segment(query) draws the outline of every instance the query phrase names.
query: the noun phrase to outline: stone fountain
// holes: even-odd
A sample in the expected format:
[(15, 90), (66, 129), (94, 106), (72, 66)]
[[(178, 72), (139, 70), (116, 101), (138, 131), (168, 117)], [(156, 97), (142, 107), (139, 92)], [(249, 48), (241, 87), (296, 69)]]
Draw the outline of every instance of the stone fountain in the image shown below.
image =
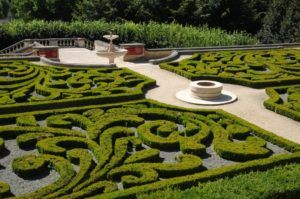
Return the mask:
[(202, 105), (218, 105), (225, 104), (233, 102), (237, 100), (237, 96), (229, 91), (223, 90), (223, 84), (219, 82), (206, 80), (202, 80), (198, 81), (195, 81), (191, 82), (188, 89), (183, 90), (176, 93), (176, 97), (181, 100), (190, 103)]
[(109, 35), (105, 35), (102, 37), (110, 41), (109, 44), (108, 48), (105, 50), (100, 50), (96, 51), (96, 53), (98, 56), (108, 58), (109, 62), (109, 64), (114, 64), (114, 62), (115, 58), (124, 56), (127, 52), (127, 50), (126, 49), (122, 49), (118, 48), (113, 45), (113, 40), (117, 39), (120, 36), (116, 35), (113, 35), (111, 31)]

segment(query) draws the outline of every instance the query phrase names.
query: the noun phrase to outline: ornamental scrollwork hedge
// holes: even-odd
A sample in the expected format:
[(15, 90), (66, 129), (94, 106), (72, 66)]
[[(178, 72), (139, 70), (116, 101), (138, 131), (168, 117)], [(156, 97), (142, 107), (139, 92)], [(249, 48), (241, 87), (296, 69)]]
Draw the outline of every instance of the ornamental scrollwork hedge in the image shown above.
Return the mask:
[(155, 85), (155, 81), (132, 71), (127, 68), (104, 68), (92, 69), (81, 67), (81, 68), (45, 66), (36, 65), (26, 61), (0, 61), (0, 110), (1, 114), (6, 114), (18, 112), (23, 112), (35, 110), (48, 109), (62, 107), (83, 106), (83, 105), (123, 101), (141, 98), (143, 97), (143, 91), (147, 88)]
[(178, 62), (164, 63), (160, 64), (160, 68), (173, 72), (192, 80), (207, 79), (216, 80), (225, 83), (230, 83), (257, 88), (261, 88), (294, 84), (300, 84), (300, 50), (292, 49), (281, 49), (279, 50), (258, 50), (236, 51), (223, 51), (200, 53), (196, 53), (190, 58)]
[[(128, 198), (140, 192), (153, 190), (172, 185), (186, 187), (194, 185), (200, 182), (233, 175), (252, 170), (265, 170), (281, 164), (300, 161), (300, 145), (284, 139), (221, 110), (197, 110), (185, 109), (162, 104), (152, 100), (139, 100), (135, 101), (109, 104), (91, 105), (58, 109), (33, 111), (24, 113), (1, 115), (0, 138), (0, 160), (8, 159), (15, 152), (10, 150), (22, 151), (23, 155), (12, 159), (10, 164), (0, 161), (0, 193), (1, 197), (15, 196), (19, 198), (82, 198), (86, 197), (107, 198)], [(26, 186), (20, 187), (11, 180), (4, 177), (10, 172), (22, 182), (33, 178), (44, 171), (55, 171), (58, 175), (54, 180), (30, 192), (26, 192)], [(18, 193), (18, 189), (23, 189), (22, 193)], [(16, 146), (13, 150), (13, 141)], [(47, 175), (42, 176), (47, 179)]]
[(277, 113), (288, 117), (297, 121), (300, 121), (300, 84), (296, 85), (287, 87), (280, 87), (268, 88), (267, 87), (266, 92), (270, 98), (264, 102), (264, 106), (268, 109), (273, 111)]

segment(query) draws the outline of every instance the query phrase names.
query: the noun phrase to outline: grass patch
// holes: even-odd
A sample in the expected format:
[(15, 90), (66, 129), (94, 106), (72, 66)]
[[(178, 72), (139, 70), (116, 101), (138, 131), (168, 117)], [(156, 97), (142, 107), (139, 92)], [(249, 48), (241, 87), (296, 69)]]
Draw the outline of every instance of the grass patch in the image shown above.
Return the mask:
[(297, 196), (300, 192), (300, 164), (292, 164), (276, 167), (264, 172), (252, 172), (248, 174), (239, 175), (232, 178), (226, 178), (211, 182), (203, 183), (189, 189), (183, 191), (175, 188), (169, 188), (147, 194), (139, 194), (137, 198), (140, 199), (155, 199), (159, 198), (164, 199), (189, 199), (193, 198), (202, 199), (228, 199), (250, 199), (258, 198), (256, 199), (283, 198), (297, 198)]

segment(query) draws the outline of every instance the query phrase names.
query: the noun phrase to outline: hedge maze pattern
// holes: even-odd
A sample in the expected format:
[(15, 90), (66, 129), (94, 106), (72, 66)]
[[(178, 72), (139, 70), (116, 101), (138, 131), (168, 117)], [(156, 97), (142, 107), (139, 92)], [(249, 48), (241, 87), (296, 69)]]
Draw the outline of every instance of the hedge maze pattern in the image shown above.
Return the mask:
[[(153, 190), (172, 185), (187, 187), (205, 181), (253, 170), (264, 170), (283, 163), (300, 162), (300, 146), (253, 125), (221, 110), (192, 110), (169, 106), (150, 100), (138, 99), (143, 97), (143, 92), (147, 87), (155, 85), (155, 81), (126, 69), (91, 69), (37, 66), (25, 61), (11, 62), (0, 62), (0, 198), (12, 197), (23, 198), (83, 198), (87, 197), (106, 198), (128, 198), (140, 192)], [(297, 87), (287, 89), (291, 96), (288, 101), (293, 105)], [(296, 64), (290, 64), (290, 68), (296, 68)]]
[(284, 87), (270, 88), (266, 89), (266, 91), (270, 98), (264, 102), (264, 106), (269, 109), (276, 112), (277, 113), (284, 115), (297, 121), (300, 121), (300, 85), (295, 85), (297, 86)]
[[(225, 112), (221, 111), (193, 111), (166, 106), (150, 100), (140, 101), (112, 106), (83, 107), (74, 112), (67, 108), (59, 114), (54, 114), (50, 111), (41, 115), (39, 111), (29, 114), (21, 114), (0, 127), (0, 193), (1, 197), (12, 197), (18, 188), (5, 178), (5, 172), (13, 171), (17, 178), (24, 179), (31, 178), (46, 170), (54, 170), (60, 175), (55, 181), (29, 193), (24, 192), (16, 196), (20, 198), (82, 198), (90, 196), (105, 197), (129, 197), (141, 191), (156, 189), (168, 185), (188, 185), (197, 184), (202, 178), (206, 180), (254, 169), (265, 169), (277, 164), (299, 161), (300, 157), (298, 145), (278, 137)], [(14, 140), (21, 151), (26, 151), (25, 155), (12, 159), (10, 163), (3, 165), (2, 160), (9, 157), (14, 151), (8, 152), (7, 142)], [(206, 166), (213, 156), (217, 156), (213, 161), (221, 160), (230, 166), (221, 167), (217, 161), (213, 169)], [(216, 155), (209, 152), (211, 146)]]
[(100, 103), (124, 100), (134, 98), (142, 97), (142, 90), (147, 86), (155, 85), (154, 81), (127, 69), (119, 69), (115, 68), (107, 69), (83, 69), (50, 67), (33, 65), (25, 61), (17, 62), (0, 62), (0, 108), (1, 112), (13, 113), (14, 111), (19, 112), (24, 109), (35, 109), (56, 108), (60, 106), (64, 107), (69, 106), (78, 106), (90, 104)]
[(260, 88), (265, 87), (295, 84), (300, 84), (300, 50), (289, 50), (285, 49), (283, 50), (270, 50), (236, 51), (224, 51), (201, 53), (196, 54), (191, 58), (179, 62), (165, 63), (160, 64), (161, 68), (171, 71), (190, 79), (194, 80), (198, 80), (203, 78), (220, 81), (226, 83), (232, 83), (252, 87)]

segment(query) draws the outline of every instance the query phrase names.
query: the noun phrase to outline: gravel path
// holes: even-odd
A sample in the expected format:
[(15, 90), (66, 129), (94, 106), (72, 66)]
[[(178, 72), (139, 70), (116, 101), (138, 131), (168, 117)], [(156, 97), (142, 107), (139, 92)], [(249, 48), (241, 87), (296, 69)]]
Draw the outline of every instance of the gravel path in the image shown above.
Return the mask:
[(29, 154), (33, 154), (37, 153), (37, 150), (26, 151), (19, 148), (16, 142), (16, 140), (5, 140), (5, 144), (6, 148), (9, 152), (6, 156), (0, 159), (0, 164), (5, 167), (4, 169), (0, 169), (0, 180), (9, 184), (11, 188), (11, 192), (15, 195), (17, 196), (23, 194), (32, 192), (46, 186), (47, 185), (55, 181), (59, 178), (59, 174), (55, 171), (50, 169), (38, 175), (34, 176), (33, 175), (31, 179), (24, 179), (16, 175), (12, 170), (12, 169), (11, 165), (13, 160), (18, 157), (22, 157)]
[[(264, 100), (268, 99), (264, 89), (255, 89), (237, 85), (228, 84), (224, 84), (224, 89), (235, 93), (238, 97), (238, 101), (231, 104), (216, 106), (207, 106), (195, 105), (180, 101), (175, 98), (176, 92), (188, 88), (190, 81), (178, 75), (165, 70), (160, 69), (158, 65), (154, 65), (146, 63), (138, 63), (124, 62), (118, 58), (116, 62), (119, 67), (127, 67), (139, 73), (147, 76), (156, 80), (158, 87), (147, 92), (146, 97), (152, 99), (165, 103), (183, 107), (192, 108), (215, 109), (222, 109), (238, 116), (248, 121), (274, 133), (280, 136), (298, 143), (300, 143), (300, 123), (281, 115), (275, 113), (264, 108), (263, 103)], [(107, 60), (96, 56), (95, 52), (84, 49), (69, 49), (60, 49), (60, 58), (62, 62), (77, 63), (89, 63), (93, 64), (102, 62), (107, 64)], [(190, 57), (188, 56), (181, 56), (178, 60)]]

